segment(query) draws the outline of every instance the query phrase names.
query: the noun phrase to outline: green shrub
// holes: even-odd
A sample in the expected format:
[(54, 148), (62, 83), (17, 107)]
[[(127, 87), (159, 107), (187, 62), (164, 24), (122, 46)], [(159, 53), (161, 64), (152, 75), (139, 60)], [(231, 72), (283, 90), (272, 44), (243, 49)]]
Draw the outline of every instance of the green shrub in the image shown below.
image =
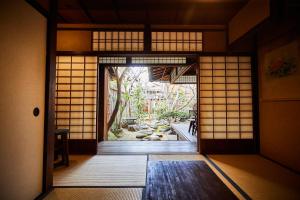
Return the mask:
[(169, 112), (164, 112), (159, 115), (159, 119), (163, 119), (168, 120), (174, 119), (175, 120), (183, 118), (188, 118), (188, 113), (180, 111), (167, 111)]

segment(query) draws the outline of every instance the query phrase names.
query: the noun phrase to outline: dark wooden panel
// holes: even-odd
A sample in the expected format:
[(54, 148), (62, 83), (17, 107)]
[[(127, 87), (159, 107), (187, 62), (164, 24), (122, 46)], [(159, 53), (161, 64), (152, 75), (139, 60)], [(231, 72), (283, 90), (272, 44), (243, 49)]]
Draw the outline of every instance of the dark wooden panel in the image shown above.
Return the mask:
[(175, 200), (179, 200), (216, 199), (224, 199), (233, 200), (237, 198), (226, 186), (213, 172), (209, 167), (204, 161), (149, 161), (148, 163), (147, 180), (145, 193), (144, 200), (169, 199)]
[(73, 139), (69, 140), (69, 153), (72, 154), (89, 154), (93, 155), (97, 153), (97, 143), (96, 139), (88, 139), (84, 140), (80, 139)]
[(249, 154), (254, 153), (256, 152), (255, 145), (255, 140), (249, 139), (201, 139), (200, 142), (201, 153), (204, 154), (231, 154), (229, 153), (236, 154)]
[(98, 106), (97, 111), (98, 109), (97, 116), (98, 114), (97, 118), (98, 124), (97, 122), (98, 141), (99, 142), (104, 140), (104, 138), (106, 130), (106, 115), (107, 113), (105, 112), (106, 100), (106, 88), (104, 87), (108, 84), (106, 82), (107, 80), (105, 76), (105, 66), (103, 65), (99, 65), (98, 68), (98, 93), (97, 100)]
[(203, 51), (208, 52), (226, 52), (226, 42), (227, 36), (225, 31), (204, 31), (203, 34), (203, 40), (202, 38), (203, 44)]
[[(226, 24), (248, 0), (220, 0), (216, 1), (182, 0), (163, 0), (165, 1), (157, 0), (128, 0), (124, 1), (108, 0), (96, 1), (92, 0), (76, 1), (64, 0), (59, 0), (59, 12), (62, 17), (59, 17), (60, 22), (65, 22), (76, 23), (85, 22), (87, 19), (89, 23), (110, 24), (144, 24), (148, 23), (155, 24)], [(47, 0), (36, 0), (45, 10), (49, 10), (46, 4)]]

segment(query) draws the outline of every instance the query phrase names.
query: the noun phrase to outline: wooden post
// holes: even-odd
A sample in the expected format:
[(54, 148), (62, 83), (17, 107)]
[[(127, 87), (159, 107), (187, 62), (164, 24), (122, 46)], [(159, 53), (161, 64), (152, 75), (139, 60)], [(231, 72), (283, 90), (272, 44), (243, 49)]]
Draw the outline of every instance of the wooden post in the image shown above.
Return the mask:
[(98, 138), (98, 142), (102, 141), (106, 138), (105, 137), (107, 130), (106, 131), (107, 123), (107, 99), (107, 82), (106, 67), (103, 65), (99, 65), (98, 74), (98, 123), (97, 128)]
[(56, 22), (57, 16), (57, 0), (49, 0), (49, 13), (47, 21), (47, 36), (46, 59), (46, 72), (45, 95), (45, 106), (44, 137), (44, 147), (43, 170), (43, 193), (47, 193), (52, 190), (53, 182), (53, 170), (54, 148), (54, 142), (55, 120), (55, 101), (56, 69), (56, 42), (57, 20)]
[(152, 37), (151, 32), (151, 26), (148, 24), (146, 24), (144, 30), (144, 51), (147, 52), (151, 52), (151, 35)]
[(197, 103), (197, 119), (196, 123), (197, 129), (197, 150), (200, 154), (201, 153), (201, 149), (202, 147), (200, 145), (201, 136), (200, 127), (200, 96), (200, 69), (199, 56), (197, 56), (196, 59), (196, 81)]

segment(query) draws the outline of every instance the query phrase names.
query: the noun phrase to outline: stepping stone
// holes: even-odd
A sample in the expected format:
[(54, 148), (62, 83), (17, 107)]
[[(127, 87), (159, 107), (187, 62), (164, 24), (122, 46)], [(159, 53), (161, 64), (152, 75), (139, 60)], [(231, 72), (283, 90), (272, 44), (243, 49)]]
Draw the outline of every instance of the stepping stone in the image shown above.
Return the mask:
[(140, 129), (148, 129), (150, 127), (147, 125), (142, 125), (141, 124)]
[(155, 135), (151, 135), (150, 137), (149, 135), (149, 139), (152, 141), (160, 141), (161, 140), (159, 136)]
[(128, 131), (135, 132), (135, 131), (139, 131), (139, 127), (136, 125), (128, 125)]
[(137, 132), (143, 134), (152, 135), (153, 133), (153, 131), (151, 130), (142, 130), (140, 131)]
[(147, 136), (149, 136), (145, 133), (138, 133), (136, 136), (137, 139), (142, 139), (146, 137)]

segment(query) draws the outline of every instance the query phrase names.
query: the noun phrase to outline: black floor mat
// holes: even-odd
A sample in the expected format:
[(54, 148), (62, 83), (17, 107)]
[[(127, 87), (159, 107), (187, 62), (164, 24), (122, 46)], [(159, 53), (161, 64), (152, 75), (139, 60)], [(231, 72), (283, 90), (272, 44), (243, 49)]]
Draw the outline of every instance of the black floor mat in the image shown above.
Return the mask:
[(238, 199), (214, 173), (204, 161), (148, 161), (147, 179), (146, 188), (144, 192), (143, 199), (146, 200), (196, 200), (200, 199), (213, 200), (233, 200)]

